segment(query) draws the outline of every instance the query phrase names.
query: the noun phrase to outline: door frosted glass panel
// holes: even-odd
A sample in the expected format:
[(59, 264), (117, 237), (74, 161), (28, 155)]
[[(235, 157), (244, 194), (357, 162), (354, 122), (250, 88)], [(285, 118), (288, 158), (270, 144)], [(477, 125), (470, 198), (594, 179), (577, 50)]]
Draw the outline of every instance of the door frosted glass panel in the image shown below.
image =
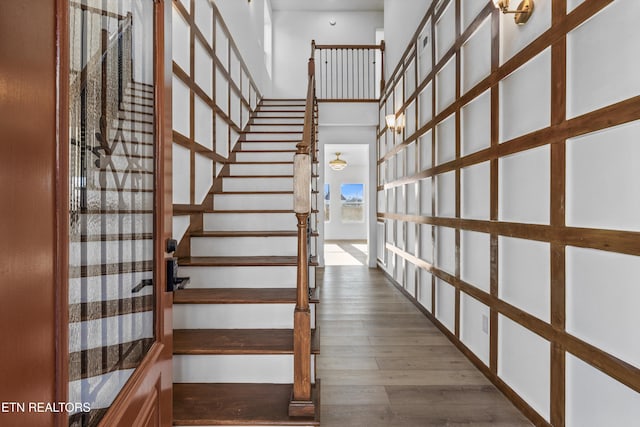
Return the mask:
[(84, 403), (83, 411), (69, 412), (71, 426), (96, 426), (154, 342), (154, 214), (154, 161), (155, 145), (154, 122), (154, 26), (152, 1), (111, 1), (98, 3), (70, 3), (69, 16), (70, 60), (69, 93), (69, 388), (68, 401)]

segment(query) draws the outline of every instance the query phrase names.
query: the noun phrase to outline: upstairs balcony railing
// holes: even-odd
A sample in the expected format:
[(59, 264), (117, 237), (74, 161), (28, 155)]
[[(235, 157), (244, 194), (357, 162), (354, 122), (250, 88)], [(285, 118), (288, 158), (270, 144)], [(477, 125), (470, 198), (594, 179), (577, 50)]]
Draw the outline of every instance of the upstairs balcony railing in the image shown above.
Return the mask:
[(383, 41), (378, 45), (319, 45), (312, 41), (312, 49), (314, 53), (316, 90), (316, 95), (319, 101), (332, 102), (378, 102), (381, 94), (384, 90), (385, 85), (384, 72), (384, 52), (385, 46)]

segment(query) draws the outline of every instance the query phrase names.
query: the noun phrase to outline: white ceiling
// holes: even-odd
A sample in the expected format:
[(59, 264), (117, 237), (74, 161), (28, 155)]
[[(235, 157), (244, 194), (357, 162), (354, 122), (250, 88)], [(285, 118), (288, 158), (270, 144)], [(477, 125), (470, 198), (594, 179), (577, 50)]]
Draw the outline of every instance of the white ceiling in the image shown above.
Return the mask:
[(340, 158), (346, 161), (348, 165), (368, 165), (368, 146), (365, 144), (325, 144), (325, 163), (327, 163), (331, 160), (335, 159), (335, 152), (341, 152)]
[(271, 0), (272, 7), (273, 11), (286, 10), (325, 11), (384, 11), (384, 0)]

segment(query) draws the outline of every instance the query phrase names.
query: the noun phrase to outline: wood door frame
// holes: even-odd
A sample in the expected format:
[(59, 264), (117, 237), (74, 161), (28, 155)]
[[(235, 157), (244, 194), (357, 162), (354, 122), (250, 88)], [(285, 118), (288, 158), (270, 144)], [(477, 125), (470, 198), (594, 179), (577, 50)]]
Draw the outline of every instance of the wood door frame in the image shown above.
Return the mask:
[[(164, 37), (171, 32), (171, 0), (154, 0), (154, 93), (156, 100), (156, 108), (154, 128), (158, 142), (154, 164), (155, 169), (154, 222), (155, 239), (154, 244), (155, 310), (154, 331), (156, 340), (100, 422), (101, 426), (135, 426), (158, 425), (170, 426), (172, 422), (172, 355), (173, 349), (172, 306), (173, 294), (166, 291), (166, 276), (165, 261), (170, 255), (165, 252), (166, 240), (171, 238), (173, 209), (172, 202), (172, 169), (171, 146), (172, 142), (171, 99), (171, 65), (171, 37)], [(55, 394), (57, 402), (65, 402), (68, 398), (68, 376), (69, 372), (68, 335), (68, 279), (69, 262), (68, 255), (69, 236), (68, 231), (69, 199), (68, 190), (69, 168), (68, 160), (69, 120), (69, 0), (56, 0), (56, 104), (57, 110), (56, 149), (56, 290), (56, 375)], [(59, 427), (67, 427), (69, 422), (68, 413), (58, 413), (54, 424)]]

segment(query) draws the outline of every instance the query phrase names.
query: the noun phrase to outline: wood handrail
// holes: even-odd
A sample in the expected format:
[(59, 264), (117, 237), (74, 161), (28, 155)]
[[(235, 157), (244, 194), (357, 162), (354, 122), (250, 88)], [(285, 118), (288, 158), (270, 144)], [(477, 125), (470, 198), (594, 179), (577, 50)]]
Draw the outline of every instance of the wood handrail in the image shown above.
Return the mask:
[(302, 140), (296, 145), (297, 151), (294, 157), (294, 209), (297, 221), (297, 255), (296, 304), (294, 314), (294, 380), (292, 394), (289, 406), (289, 416), (314, 416), (316, 410), (311, 393), (311, 315), (309, 303), (309, 270), (308, 227), (311, 210), (311, 199), (312, 161), (315, 157), (316, 123), (315, 111), (317, 104), (315, 94), (315, 63), (314, 59), (316, 46), (312, 41), (311, 52), (308, 65), (308, 82)]

